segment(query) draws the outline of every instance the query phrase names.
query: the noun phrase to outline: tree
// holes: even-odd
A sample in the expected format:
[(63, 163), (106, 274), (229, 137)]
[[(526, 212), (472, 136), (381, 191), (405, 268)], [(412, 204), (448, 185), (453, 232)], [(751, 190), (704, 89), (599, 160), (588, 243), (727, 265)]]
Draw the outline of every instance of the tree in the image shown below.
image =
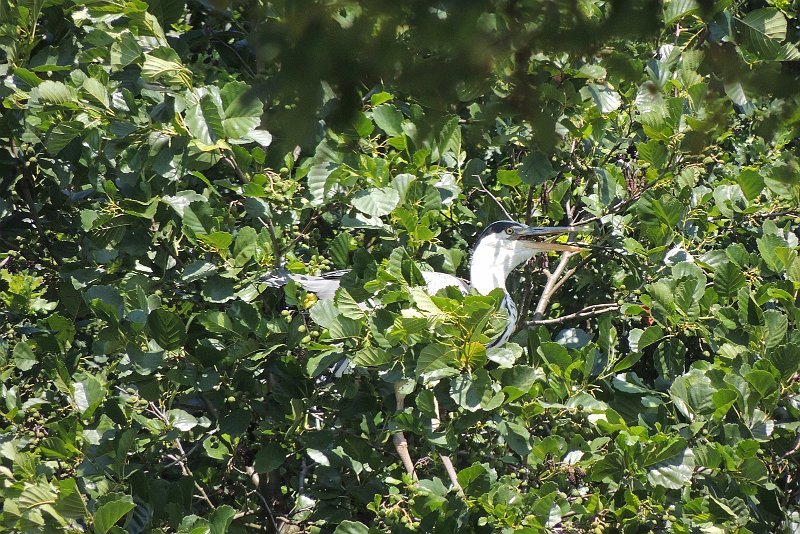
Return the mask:
[[(491, 1), (416, 3), (306, 1), (270, 2), (0, 1), (1, 76), (0, 165), (0, 373), (3, 389), (1, 523), (7, 530), (184, 531), (481, 531), (694, 530), (713, 527), (743, 532), (791, 530), (798, 524), (798, 375), (800, 371), (798, 221), (797, 3)], [(497, 295), (424, 294), (417, 286), (424, 268), (464, 274), (470, 242), (485, 224), (504, 217), (543, 224), (592, 224), (591, 251), (530, 264), (512, 283), (524, 322), (510, 344), (488, 350), (483, 343), (505, 324)], [(298, 274), (350, 268), (334, 301), (320, 301), (293, 284), (277, 291), (258, 280), (281, 265)], [(399, 431), (407, 438), (418, 481), (409, 477), (390, 443)], [(330, 381), (330, 366), (346, 357), (356, 372)], [(448, 479), (442, 457), (452, 459), (456, 481)]]

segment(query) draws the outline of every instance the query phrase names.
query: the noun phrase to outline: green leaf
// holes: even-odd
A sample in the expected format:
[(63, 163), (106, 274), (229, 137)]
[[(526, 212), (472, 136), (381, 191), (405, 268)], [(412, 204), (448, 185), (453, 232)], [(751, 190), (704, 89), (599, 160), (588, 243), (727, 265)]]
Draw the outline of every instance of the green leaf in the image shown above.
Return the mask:
[(84, 80), (82, 87), (96, 102), (107, 108), (109, 107), (109, 96), (106, 87), (97, 79), (89, 77)]
[(772, 8), (765, 8), (749, 12), (739, 21), (742, 29), (744, 45), (760, 59), (776, 59), (782, 48), (781, 43), (786, 37), (787, 29), (786, 17), (779, 10)]
[(161, 198), (162, 201), (174, 209), (177, 214), (183, 219), (186, 208), (193, 202), (207, 203), (209, 199), (204, 196), (193, 191), (179, 191), (176, 195), (172, 196), (168, 195)]
[(710, 415), (716, 408), (713, 401), (713, 395), (716, 390), (711, 384), (711, 380), (702, 372), (694, 368), (693, 370), (675, 379), (670, 389), (670, 395), (676, 407), (684, 416), (690, 420), (694, 420), (697, 415)]
[(349, 257), (351, 237), (347, 232), (341, 232), (330, 242), (330, 256), (335, 268), (342, 269), (349, 267)]
[(249, 226), (245, 226), (240, 229), (236, 237), (233, 250), (233, 256), (237, 266), (242, 266), (252, 259), (258, 250), (258, 235), (255, 229)]
[(457, 371), (451, 367), (456, 361), (456, 351), (449, 347), (439, 344), (431, 344), (424, 347), (421, 351), (416, 363), (415, 374), (418, 379), (425, 382), (439, 379), (453, 374)]
[(530, 185), (536, 185), (540, 184), (546, 180), (554, 177), (557, 173), (554, 169), (548, 156), (541, 152), (535, 151), (524, 157), (518, 170), (519, 175), (524, 182)]
[(764, 188), (765, 184), (763, 177), (756, 171), (751, 169), (743, 169), (737, 178), (737, 182), (746, 198), (751, 201), (759, 197)]
[(30, 345), (24, 339), (16, 343), (13, 352), (14, 363), (17, 368), (22, 371), (29, 371), (37, 362), (37, 360)]
[(457, 477), (459, 484), (467, 495), (476, 497), (488, 492), (491, 487), (491, 476), (488, 468), (483, 464), (476, 463), (471, 466), (464, 469), (458, 472)]
[(259, 473), (267, 473), (273, 471), (279, 467), (284, 463), (287, 452), (279, 445), (274, 443), (269, 443), (260, 449), (256, 455), (254, 461), (254, 469)]
[(351, 202), (358, 210), (370, 216), (377, 217), (388, 215), (399, 203), (399, 195), (395, 189), (387, 187), (383, 188), (375, 188), (364, 191), (360, 191), (355, 194)]
[(71, 387), (72, 393), (72, 401), (76, 408), (84, 417), (89, 418), (94, 412), (103, 400), (107, 392), (105, 385), (101, 380), (91, 375), (86, 375), (82, 380), (74, 382)]
[[(653, 325), (646, 328), (635, 341), (635, 344), (631, 342), (630, 346), (631, 350), (642, 351), (651, 345), (662, 339), (664, 334), (660, 326), (656, 325)], [(631, 337), (633, 337), (633, 330), (631, 333)]]
[(800, 370), (800, 346), (795, 343), (789, 343), (779, 347), (774, 350), (767, 352), (768, 358), (775, 366), (784, 380), (788, 379)]
[(767, 234), (762, 237), (757, 239), (756, 243), (761, 256), (768, 268), (775, 272), (783, 272), (783, 265), (777, 254), (777, 249), (784, 247), (786, 247), (786, 242), (781, 238), (773, 234)]
[(679, 201), (671, 197), (667, 196), (656, 197), (650, 194), (642, 195), (642, 197), (637, 204), (638, 209), (644, 214), (656, 218), (668, 226), (672, 227), (676, 226), (683, 216), (684, 208), (683, 204)]
[(667, 0), (664, 5), (664, 23), (669, 26), (687, 15), (695, 13), (700, 8), (695, 0)]
[[(517, 397), (528, 393), (535, 383), (539, 375), (535, 368), (525, 365), (517, 365), (507, 370), (502, 374), (502, 383), (504, 390), (513, 388), (516, 392)], [(509, 395), (511, 398), (511, 391)]]
[(171, 427), (176, 428), (182, 431), (187, 432), (196, 426), (197, 426), (198, 422), (196, 418), (187, 412), (181, 409), (173, 409), (166, 411), (167, 419)]
[(115, 71), (120, 70), (137, 61), (142, 57), (142, 51), (134, 35), (129, 31), (124, 31), (121, 35), (120, 39), (114, 42), (111, 47), (110, 54), (110, 59), (112, 67)]
[(236, 515), (236, 511), (230, 506), (225, 504), (214, 510), (214, 511), (209, 518), (209, 521), (211, 528), (210, 534), (225, 534), (233, 521), (233, 519)]
[(333, 302), (329, 300), (319, 300), (310, 310), (310, 316), (313, 321), (324, 328), (328, 329), (329, 333), (333, 339), (339, 339), (358, 336), (361, 332), (361, 322), (344, 317), (338, 310)]
[(690, 484), (695, 465), (694, 454), (691, 449), (686, 448), (674, 456), (658, 463), (649, 468), (647, 472), (647, 479), (651, 484), (663, 487), (669, 489), (682, 489)]
[(38, 86), (44, 81), (40, 78), (33, 72), (27, 69), (20, 67), (16, 67), (13, 71), (13, 76), (17, 78), (32, 88)]
[(663, 143), (656, 140), (651, 140), (646, 143), (640, 143), (636, 146), (638, 155), (641, 160), (646, 162), (658, 169), (662, 168), (667, 162), (669, 158), (669, 151)]
[(439, 162), (447, 155), (452, 155), (453, 159), (453, 163), (456, 163), (460, 154), (462, 141), (460, 124), (459, 123), (459, 117), (453, 116), (446, 122), (439, 135), (437, 149)]
[(131, 496), (126, 496), (106, 503), (97, 508), (93, 514), (94, 532), (101, 534), (105, 534), (122, 518), (136, 506)]
[(501, 169), (497, 171), (497, 179), (498, 183), (512, 187), (516, 187), (520, 185), (522, 181), (518, 170), (507, 170)]
[(313, 165), (308, 173), (307, 178), (309, 190), (312, 196), (312, 205), (318, 206), (322, 204), (328, 199), (331, 189), (335, 183), (335, 175), (334, 171), (338, 168), (338, 165), (332, 162), (324, 162)]
[(399, 110), (392, 104), (381, 104), (372, 109), (372, 117), (376, 124), (390, 136), (399, 136), (403, 134), (402, 125), (403, 117)]
[(777, 390), (778, 386), (772, 374), (767, 371), (761, 370), (753, 370), (745, 375), (745, 378), (750, 385), (758, 392), (761, 398), (763, 398), (771, 394)]
[(35, 88), (35, 92), (39, 97), (42, 102), (50, 104), (61, 105), (73, 102), (76, 99), (74, 90), (61, 82), (49, 80), (45, 80)]
[(788, 317), (779, 311), (775, 310), (765, 310), (764, 317), (766, 327), (765, 346), (768, 348), (772, 348), (782, 343), (786, 335), (788, 328)]
[(353, 521), (345, 520), (340, 523), (335, 530), (333, 534), (368, 534), (370, 530), (367, 526), (362, 523), (357, 521)]
[(512, 367), (517, 359), (522, 356), (522, 349), (520, 346), (513, 343), (509, 343), (501, 347), (490, 347), (486, 349), (486, 355), (487, 359), (498, 364), (499, 368), (508, 368)]
[(384, 350), (377, 347), (369, 346), (356, 352), (352, 360), (353, 364), (360, 367), (378, 367), (389, 363), (393, 360), (391, 354)]
[(531, 450), (530, 433), (524, 426), (512, 421), (503, 421), (497, 426), (497, 430), (512, 450), (523, 458), (527, 457)]
[(168, 27), (172, 24), (177, 23), (183, 14), (186, 7), (186, 0), (148, 0), (148, 11), (157, 17), (162, 26)]
[(75, 478), (70, 478), (58, 481), (58, 498), (54, 506), (55, 510), (62, 516), (68, 519), (84, 520), (87, 515), (86, 505), (83, 496), (80, 491), (77, 482)]
[(504, 399), (504, 394), (494, 394), (488, 374), (484, 369), (477, 369), (473, 376), (465, 374), (456, 377), (451, 380), (450, 396), (456, 403), (467, 411), (474, 412), (480, 409), (490, 410), (500, 405)]
[(592, 99), (601, 113), (609, 113), (616, 110), (621, 106), (622, 102), (621, 98), (618, 92), (608, 85), (601, 85), (594, 83), (589, 83), (580, 90), (581, 96), (586, 100)]
[(225, 137), (225, 133), (222, 122), (219, 110), (215, 101), (208, 93), (199, 98), (199, 102), (194, 102), (186, 108), (185, 119), (185, 123), (190, 133), (205, 144), (212, 145), (220, 139)]
[(252, 92), (250, 86), (242, 82), (229, 82), (221, 89), (220, 94), (223, 110), (223, 117), (222, 124), (225, 138), (239, 138), (244, 136), (257, 128), (260, 124), (263, 111), (263, 104), (254, 92)]
[(173, 60), (163, 59), (150, 53), (145, 55), (145, 59), (141, 70), (142, 78), (146, 81), (150, 83), (164, 82), (169, 85), (185, 85), (188, 78), (185, 68), (179, 61), (176, 54)]
[(228, 256), (226, 253), (233, 241), (233, 236), (228, 232), (217, 231), (209, 234), (197, 234), (196, 237), (205, 244), (221, 252), (225, 252), (224, 256)]
[(66, 121), (55, 124), (48, 132), (46, 140), (46, 147), (48, 152), (52, 155), (57, 155), (71, 142), (81, 134), (83, 130), (83, 126), (80, 122), (74, 121)]
[(26, 483), (21, 493), (11, 502), (6, 501), (5, 511), (12, 510), (17, 507), (25, 511), (25, 515), (27, 519), (34, 520), (39, 524), (44, 525), (43, 513), (46, 513), (60, 523), (63, 524), (64, 520), (53, 507), (56, 500), (56, 495), (53, 487), (45, 482), (37, 484)]
[(149, 314), (147, 320), (147, 325), (153, 338), (159, 346), (166, 350), (176, 350), (184, 346), (186, 342), (186, 329), (183, 320), (176, 313), (162, 309), (156, 309)]
[(724, 262), (717, 267), (714, 274), (714, 288), (720, 296), (726, 297), (730, 297), (736, 294), (740, 288), (744, 286), (746, 281), (741, 269), (737, 265), (732, 262)]

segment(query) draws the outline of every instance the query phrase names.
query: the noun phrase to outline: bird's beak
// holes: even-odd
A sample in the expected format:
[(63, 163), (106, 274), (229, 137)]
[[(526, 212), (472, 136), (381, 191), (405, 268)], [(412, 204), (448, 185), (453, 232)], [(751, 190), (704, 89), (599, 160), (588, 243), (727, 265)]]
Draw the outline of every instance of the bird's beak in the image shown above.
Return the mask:
[(546, 239), (555, 236), (578, 232), (587, 232), (592, 230), (588, 227), (574, 226), (548, 227), (528, 227), (517, 229), (511, 237), (513, 239), (523, 241), (536, 250), (542, 251), (580, 252), (588, 249), (574, 244), (546, 241)]

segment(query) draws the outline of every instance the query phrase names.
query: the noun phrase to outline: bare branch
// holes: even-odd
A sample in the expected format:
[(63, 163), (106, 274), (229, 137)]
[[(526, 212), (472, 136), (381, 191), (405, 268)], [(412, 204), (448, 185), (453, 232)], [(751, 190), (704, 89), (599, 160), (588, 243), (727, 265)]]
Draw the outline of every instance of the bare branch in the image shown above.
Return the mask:
[(546, 282), (534, 311), (534, 321), (542, 319), (547, 308), (557, 287), (556, 285), (561, 277), (567, 265), (569, 260), (575, 253), (571, 252), (564, 252), (556, 268), (551, 272), (545, 271)]
[[(441, 454), (440, 452), (440, 457), (453, 487), (462, 497), (464, 495), (463, 490), (460, 485), (457, 478), (457, 474), (451, 459), (449, 455)], [(441, 418), (438, 401), (434, 393), (433, 398), (435, 417), (431, 422), (431, 428), (434, 433), (440, 424)]]
[(479, 182), (481, 186), (481, 190), (490, 196), (498, 206), (504, 213), (508, 220), (515, 220), (510, 214), (503, 204), (495, 196), (492, 192), (488, 190), (481, 179), (480, 175), (476, 174), (475, 177)]
[[(189, 454), (186, 452), (179, 439), (175, 439), (174, 444), (180, 454), (177, 456), (167, 456), (173, 461), (172, 465), (176, 464), (180, 467), (183, 474), (192, 478), (195, 487), (198, 491), (201, 499), (213, 509), (216, 507), (210, 499), (204, 489), (199, 483), (191, 470), (188, 466), (186, 460)], [(149, 402), (148, 406), (151, 412), (164, 422), (169, 427), (169, 421), (168, 417), (154, 402)], [(194, 450), (193, 448), (190, 453)]]
[[(413, 461), (408, 450), (408, 444), (403, 432), (398, 430), (393, 437), (395, 448), (407, 472), (414, 481), (418, 480)], [(396, 403), (396, 411), (399, 412), (403, 411), (404, 405), (405, 394), (400, 392), (400, 382), (396, 382), (394, 386)]]
[[(748, 217), (755, 219), (771, 219), (783, 217), (800, 217), (800, 211), (796, 210), (784, 210), (780, 211), (761, 213), (755, 213), (747, 214)], [(719, 216), (714, 216), (708, 217), (708, 221), (712, 221), (728, 219), (731, 218), (720, 214)]]
[(562, 324), (569, 321), (589, 318), (601, 315), (610, 312), (618, 310), (621, 305), (614, 303), (607, 303), (588, 306), (580, 311), (574, 313), (551, 319), (536, 319), (526, 322), (526, 326), (530, 327), (533, 326), (543, 325)]

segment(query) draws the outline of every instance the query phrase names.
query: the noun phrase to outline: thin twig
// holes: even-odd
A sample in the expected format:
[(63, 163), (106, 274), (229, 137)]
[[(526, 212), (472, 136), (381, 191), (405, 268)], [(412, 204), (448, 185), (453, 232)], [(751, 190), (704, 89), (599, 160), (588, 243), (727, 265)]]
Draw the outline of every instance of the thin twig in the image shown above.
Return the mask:
[(643, 186), (641, 190), (638, 191), (627, 199), (616, 202), (615, 204), (609, 207), (605, 214), (599, 216), (595, 216), (575, 222), (576, 225), (583, 225), (600, 220), (604, 216), (620, 212), (624, 210), (639, 199), (641, 195), (658, 184), (661, 180), (671, 169), (673, 155), (667, 165), (656, 178)]
[(259, 482), (258, 475), (252, 466), (248, 466), (245, 468), (245, 472), (250, 478), (256, 488), (253, 492), (258, 496), (265, 508), (273, 526), (274, 532), (278, 532), (278, 526), (276, 520), (275, 515), (271, 506), (264, 496), (258, 491), (258, 486)]
[(510, 215), (508, 211), (502, 203), (495, 196), (492, 192), (487, 189), (481, 178), (479, 174), (473, 175), (479, 182), (481, 186), (481, 190), (490, 196), (498, 206), (504, 213), (508, 220), (514, 220), (514, 218)]
[[(187, 464), (185, 460), (188, 455), (184, 449), (179, 439), (175, 439), (174, 443), (180, 454), (178, 457), (171, 457), (170, 459), (177, 461), (177, 465), (180, 467), (183, 474), (192, 478), (195, 487), (199, 492), (200, 498), (206, 502), (212, 509), (216, 508), (214, 504), (210, 499), (201, 485), (197, 481), (193, 473)], [(149, 402), (150, 411), (160, 419), (168, 426), (169, 424), (169, 420), (165, 413), (159, 409), (155, 403)]]
[[(800, 211), (796, 210), (786, 210), (782, 211), (762, 213), (757, 213), (747, 214), (748, 217), (756, 219), (768, 219), (784, 217), (784, 216), (791, 217), (800, 217)], [(715, 216), (708, 217), (708, 221), (713, 221), (720, 220), (729, 219), (731, 218), (723, 215)]]
[(621, 305), (614, 303), (607, 303), (588, 306), (580, 311), (574, 313), (551, 319), (536, 319), (526, 322), (526, 326), (548, 325), (559, 324), (574, 320), (584, 319), (601, 315), (610, 312), (618, 310)]
[(287, 250), (291, 249), (307, 232), (310, 228), (313, 223), (319, 218), (320, 212), (315, 208), (313, 208), (308, 220), (306, 224), (302, 230), (283, 248)]
[(270, 219), (268, 217), (265, 221), (261, 216), (256, 218), (266, 227), (269, 234), (272, 243), (274, 256), (274, 263), (276, 268), (280, 266), (280, 260), (282, 255), (282, 251), (278, 240), (275, 231), (274, 227)]
[[(181, 456), (172, 456), (173, 461), (163, 467), (168, 468), (181, 462), (187, 459), (196, 450), (203, 444), (203, 441), (199, 441), (193, 446), (192, 446), (186, 454)], [(213, 434), (213, 431), (209, 433), (209, 434)]]
[(528, 193), (526, 201), (526, 205), (525, 224), (530, 225), (533, 215), (533, 199), (534, 187), (529, 187)]

